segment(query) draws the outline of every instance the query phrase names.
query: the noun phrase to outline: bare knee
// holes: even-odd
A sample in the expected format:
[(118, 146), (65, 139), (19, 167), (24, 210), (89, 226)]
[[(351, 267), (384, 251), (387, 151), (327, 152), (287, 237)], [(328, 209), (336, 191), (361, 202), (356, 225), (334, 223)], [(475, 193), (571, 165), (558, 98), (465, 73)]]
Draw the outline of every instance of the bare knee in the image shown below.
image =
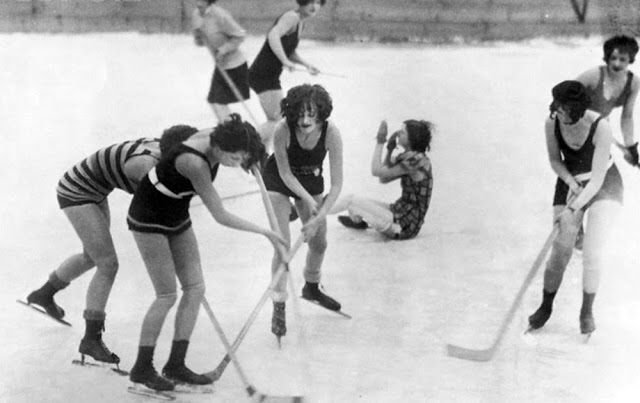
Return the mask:
[(156, 304), (162, 306), (167, 312), (170, 308), (174, 306), (177, 300), (177, 294), (174, 290), (174, 292), (171, 292), (156, 294)]
[(204, 281), (196, 284), (184, 286), (182, 288), (183, 296), (187, 298), (197, 300), (201, 300), (204, 296), (206, 291), (206, 287)]
[(105, 258), (99, 259), (96, 262), (97, 269), (100, 274), (110, 279), (114, 280), (117, 274), (119, 267), (119, 263), (117, 258), (114, 254), (114, 256), (110, 256)]

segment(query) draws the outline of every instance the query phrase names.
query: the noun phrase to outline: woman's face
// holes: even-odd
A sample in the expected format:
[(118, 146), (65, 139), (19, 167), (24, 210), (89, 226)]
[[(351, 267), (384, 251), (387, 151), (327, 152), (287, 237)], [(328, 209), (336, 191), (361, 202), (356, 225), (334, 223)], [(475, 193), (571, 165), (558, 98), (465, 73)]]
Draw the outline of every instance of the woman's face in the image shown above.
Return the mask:
[(299, 114), (297, 122), (298, 127), (302, 133), (306, 134), (310, 134), (319, 129), (318, 111), (316, 104), (307, 104)]
[(208, 6), (208, 2), (205, 0), (196, 0), (196, 6), (198, 10), (201, 15), (205, 15), (204, 14)]
[(406, 124), (403, 124), (401, 128), (398, 133), (398, 136), (397, 143), (401, 146), (406, 150), (410, 150), (411, 146), (407, 129)]
[(244, 151), (229, 152), (220, 150), (219, 161), (221, 165), (234, 168), (239, 167), (249, 158), (248, 152)]
[(556, 112), (556, 115), (562, 124), (572, 124), (574, 123), (571, 118), (568, 110), (565, 109), (565, 107), (561, 105), (562, 106), (559, 106)]
[(626, 71), (630, 63), (630, 58), (629, 54), (625, 53), (620, 53), (619, 49), (615, 48), (612, 52), (607, 63), (609, 69), (614, 72), (621, 72)]
[(301, 6), (300, 5), (299, 10), (303, 18), (310, 18), (315, 16), (319, 11), (322, 6), (320, 0), (312, 0), (314, 1), (310, 1), (307, 5)]

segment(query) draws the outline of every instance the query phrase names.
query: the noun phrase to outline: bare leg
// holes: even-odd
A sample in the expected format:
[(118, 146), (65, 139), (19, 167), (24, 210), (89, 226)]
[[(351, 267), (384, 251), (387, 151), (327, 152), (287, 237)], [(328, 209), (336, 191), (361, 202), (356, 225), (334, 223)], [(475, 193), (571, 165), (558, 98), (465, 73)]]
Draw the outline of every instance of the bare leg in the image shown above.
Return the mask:
[[(289, 220), (289, 216), (291, 208), (290, 202), (288, 197), (279, 193), (273, 192), (268, 192), (270, 200), (273, 206), (276, 217), (281, 235), (287, 242), (289, 245), (291, 242), (290, 238)], [(287, 279), (286, 274), (280, 278), (280, 280), (276, 286), (273, 296), (273, 301), (282, 302), (287, 299), (287, 293), (286, 289)], [(280, 265), (281, 261), (278, 255), (274, 253), (272, 260), (272, 275), (275, 275)]]
[(170, 239), (170, 246), (176, 270), (176, 274), (181, 285), (183, 293), (179, 303), (175, 319), (175, 327), (174, 340), (189, 340), (195, 326), (202, 299), (205, 293), (205, 285), (201, 265), (199, 252), (197, 242), (192, 228), (191, 228), (179, 235), (175, 236)]
[(219, 123), (223, 122), (227, 119), (231, 112), (230, 108), (227, 106), (229, 105), (212, 103), (210, 105)]
[(155, 346), (168, 312), (177, 300), (176, 283), (176, 274), (171, 250), (168, 238), (160, 234), (133, 232), (134, 238), (139, 249), (156, 293), (156, 298), (149, 308), (143, 320), (139, 346)]

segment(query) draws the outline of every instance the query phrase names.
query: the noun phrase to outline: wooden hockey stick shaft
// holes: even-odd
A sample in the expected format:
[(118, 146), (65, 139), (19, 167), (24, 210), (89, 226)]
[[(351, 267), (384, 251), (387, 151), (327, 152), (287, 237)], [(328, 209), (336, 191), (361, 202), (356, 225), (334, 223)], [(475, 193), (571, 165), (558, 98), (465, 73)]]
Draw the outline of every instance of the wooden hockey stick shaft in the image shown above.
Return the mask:
[(274, 401), (281, 402), (303, 402), (304, 398), (301, 396), (280, 396), (276, 397), (267, 395), (259, 392), (250, 382), (246, 374), (236, 356), (219, 322), (215, 316), (206, 298), (202, 298), (202, 304), (204, 309), (213, 324), (215, 329), (227, 352), (236, 369), (245, 389), (250, 397), (255, 397), (258, 402), (270, 402)]
[[(348, 77), (347, 76), (342, 74), (319, 71), (317, 74), (331, 77), (342, 78), (346, 79)], [(303, 68), (296, 66), (294, 70), (300, 72), (306, 72), (310, 74), (312, 74), (305, 68)]]
[[(268, 287), (262, 295), (249, 317), (239, 332), (230, 349), (235, 352), (244, 339), (250, 328), (255, 321), (260, 311), (268, 299), (271, 293), (282, 277), (287, 270), (287, 263), (294, 257), (304, 240), (303, 235), (300, 236), (283, 260), (279, 268), (273, 277), (271, 282)], [(227, 353), (225, 356), (214, 370), (207, 372), (206, 375), (210, 377), (215, 381), (219, 379), (225, 370), (228, 363), (231, 361), (232, 357)]]
[(468, 348), (450, 344), (447, 344), (447, 354), (453, 357), (476, 361), (487, 361), (491, 360), (506, 332), (508, 327), (521, 303), (523, 297), (552, 246), (553, 242), (559, 231), (559, 225), (555, 224), (552, 230), (538, 254), (514, 299), (508, 312), (504, 317), (492, 344), (487, 349), (478, 349)]
[(218, 67), (216, 61), (216, 68), (234, 94), (237, 100), (242, 106), (245, 110), (255, 126), (259, 123), (256, 118), (248, 107), (242, 96), (242, 95), (237, 87), (228, 74), (224, 69)]

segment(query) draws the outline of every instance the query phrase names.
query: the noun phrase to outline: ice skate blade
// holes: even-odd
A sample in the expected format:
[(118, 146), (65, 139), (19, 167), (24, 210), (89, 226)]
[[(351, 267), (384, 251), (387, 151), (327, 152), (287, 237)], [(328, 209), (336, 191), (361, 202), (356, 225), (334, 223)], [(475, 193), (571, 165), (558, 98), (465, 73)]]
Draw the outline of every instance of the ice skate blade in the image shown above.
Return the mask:
[(352, 316), (340, 310), (332, 310), (327, 308), (322, 305), (317, 301), (310, 299), (304, 298), (306, 297), (301, 296), (300, 298), (326, 310), (342, 316), (348, 319), (352, 319)]
[(176, 397), (170, 393), (165, 391), (158, 391), (147, 387), (142, 384), (136, 383), (132, 383), (132, 385), (127, 388), (127, 392), (134, 394), (145, 396), (156, 399), (166, 401), (172, 401), (176, 399)]
[[(129, 372), (122, 370), (115, 364), (99, 362), (98, 361), (94, 362), (90, 362), (86, 360), (72, 359), (72, 364), (85, 367), (92, 368), (99, 368), (113, 371), (115, 373), (121, 376), (129, 376)], [(116, 365), (115, 368), (111, 365)]]
[(18, 303), (30, 308), (41, 314), (42, 314), (55, 321), (63, 325), (67, 326), (72, 327), (71, 323), (70, 323), (63, 319), (57, 318), (54, 317), (48, 314), (44, 309), (39, 306), (34, 304), (30, 304), (26, 302), (19, 299), (15, 301), (19, 302)]
[(173, 392), (177, 393), (192, 394), (212, 394), (215, 392), (215, 388), (212, 384), (204, 385), (198, 385), (185, 383), (175, 382), (174, 380), (175, 384), (175, 388)]

